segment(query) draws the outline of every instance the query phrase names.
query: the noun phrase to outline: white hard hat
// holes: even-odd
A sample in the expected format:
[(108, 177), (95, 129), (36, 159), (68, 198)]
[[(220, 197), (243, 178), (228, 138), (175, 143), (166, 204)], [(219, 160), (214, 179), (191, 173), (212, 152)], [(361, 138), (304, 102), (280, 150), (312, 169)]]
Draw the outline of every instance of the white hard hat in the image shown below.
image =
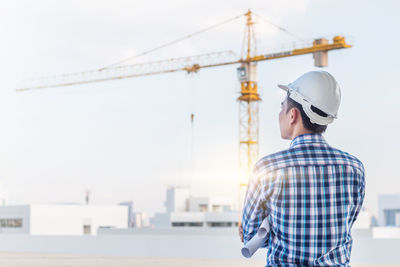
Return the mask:
[[(296, 102), (302, 105), (304, 111), (309, 118), (311, 122), (320, 125), (326, 125), (332, 122), (337, 116), (341, 98), (341, 89), (333, 76), (325, 71), (311, 71), (304, 74), (294, 81), (294, 82), (287, 85), (278, 85), (279, 87), (288, 92), (289, 97)], [(315, 107), (327, 114), (329, 116), (325, 117), (319, 115), (311, 109), (311, 105)]]

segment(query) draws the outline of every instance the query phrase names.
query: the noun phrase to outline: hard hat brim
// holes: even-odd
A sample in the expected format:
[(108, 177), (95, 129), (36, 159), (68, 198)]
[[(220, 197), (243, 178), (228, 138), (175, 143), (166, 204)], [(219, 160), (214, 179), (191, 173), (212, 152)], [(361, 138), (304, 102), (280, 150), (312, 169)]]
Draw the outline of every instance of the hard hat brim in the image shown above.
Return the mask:
[(287, 90), (288, 92), (290, 88), (286, 85), (278, 84), (277, 86), (287, 92)]

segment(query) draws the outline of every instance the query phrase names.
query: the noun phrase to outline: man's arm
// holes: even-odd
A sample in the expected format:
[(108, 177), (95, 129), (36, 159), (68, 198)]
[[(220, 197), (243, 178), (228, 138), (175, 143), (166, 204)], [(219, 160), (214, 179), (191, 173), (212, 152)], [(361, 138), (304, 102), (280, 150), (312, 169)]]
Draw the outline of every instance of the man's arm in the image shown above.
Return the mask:
[[(242, 221), (239, 227), (239, 234), (242, 226), (242, 239), (245, 244), (256, 234), (263, 220), (268, 214), (267, 205), (273, 191), (275, 180), (273, 176), (265, 171), (265, 163), (259, 161), (254, 168), (252, 175), (250, 179), (246, 194), (245, 200), (243, 208)], [(265, 243), (262, 247), (266, 247)]]
[(242, 244), (244, 242), (243, 235), (243, 230), (242, 223), (243, 222), (239, 221), (239, 226), (238, 224), (239, 228), (239, 234)]
[(356, 187), (357, 192), (357, 196), (355, 208), (353, 211), (351, 211), (350, 215), (352, 219), (350, 223), (350, 227), (351, 229), (358, 216), (362, 208), (363, 202), (364, 202), (365, 192), (365, 175), (363, 170), (359, 175), (359, 185), (357, 189)]

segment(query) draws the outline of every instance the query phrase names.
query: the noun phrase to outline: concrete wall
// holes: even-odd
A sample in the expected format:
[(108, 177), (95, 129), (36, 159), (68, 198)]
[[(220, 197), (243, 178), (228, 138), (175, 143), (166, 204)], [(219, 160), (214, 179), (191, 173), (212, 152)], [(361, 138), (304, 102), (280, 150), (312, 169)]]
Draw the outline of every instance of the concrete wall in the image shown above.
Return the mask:
[[(136, 235), (108, 235), (86, 236), (36, 236), (7, 234), (1, 235), (0, 242), (0, 252), (28, 252), (102, 255), (125, 255), (147, 257), (196, 258), (213, 258), (236, 259), (242, 258), (240, 251), (242, 245), (237, 234), (237, 229), (229, 229), (225, 231), (216, 232), (212, 231), (207, 234), (205, 232), (201, 233), (178, 235), (166, 232), (163, 234), (154, 235), (144, 233)], [(362, 230), (353, 232), (354, 240), (352, 255), (352, 263), (387, 264), (400, 264), (400, 257), (398, 256), (400, 245), (400, 239), (372, 239), (371, 235), (371, 231)], [(265, 259), (266, 249), (261, 249), (249, 261)]]

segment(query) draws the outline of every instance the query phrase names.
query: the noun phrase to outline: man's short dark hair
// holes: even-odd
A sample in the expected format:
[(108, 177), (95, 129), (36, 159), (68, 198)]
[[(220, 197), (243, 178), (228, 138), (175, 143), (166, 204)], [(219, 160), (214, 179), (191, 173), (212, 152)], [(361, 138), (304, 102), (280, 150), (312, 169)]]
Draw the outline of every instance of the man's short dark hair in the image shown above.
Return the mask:
[[(327, 125), (322, 125), (316, 124), (311, 122), (309, 118), (305, 113), (301, 105), (293, 100), (289, 97), (286, 98), (287, 102), (287, 107), (286, 114), (292, 108), (297, 108), (300, 112), (301, 115), (304, 128), (308, 129), (314, 133), (324, 133), (327, 128)], [(324, 112), (317, 108), (313, 106), (311, 106), (311, 110), (323, 117), (327, 117), (328, 115)]]

